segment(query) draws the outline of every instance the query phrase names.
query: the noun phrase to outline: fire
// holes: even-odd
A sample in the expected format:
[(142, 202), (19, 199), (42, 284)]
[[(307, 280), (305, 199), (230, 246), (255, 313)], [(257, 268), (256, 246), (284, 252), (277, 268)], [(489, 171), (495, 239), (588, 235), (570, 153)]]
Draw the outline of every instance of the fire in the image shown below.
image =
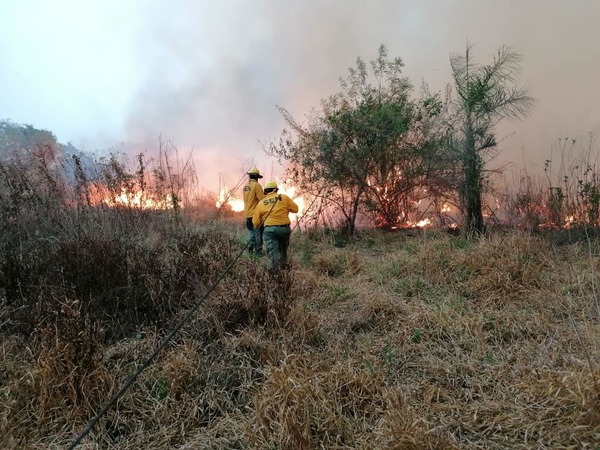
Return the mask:
[(402, 223), (404, 224), (393, 226), (392, 225), (391, 230), (405, 229), (412, 228), (425, 228), (431, 226), (433, 223), (431, 219), (430, 218), (426, 218), (417, 222), (413, 222), (409, 221)]
[[(243, 199), (235, 196), (233, 194), (228, 188), (223, 188), (219, 194), (215, 205), (219, 208), (226, 204), (235, 212), (240, 212), (244, 210), (244, 203)], [(304, 199), (300, 196), (297, 195), (297, 188), (291, 185), (289, 182), (281, 183), (280, 182), (278, 192), (289, 196), (297, 204), (299, 209), (297, 214), (292, 214), (291, 219), (300, 218), (304, 209)]]
[(119, 195), (109, 195), (105, 194), (98, 203), (113, 207), (115, 206), (119, 206), (142, 209), (169, 209), (173, 208), (173, 198), (169, 193), (164, 200), (159, 200), (150, 196), (141, 191), (129, 192), (125, 188), (121, 188)]
[(230, 207), (232, 211), (236, 212), (240, 212), (244, 210), (244, 203), (243, 199), (241, 199), (234, 197), (232, 192), (227, 188), (223, 188), (219, 194), (216, 204), (217, 208), (221, 208), (225, 203)]
[(572, 226), (576, 221), (574, 216), (572, 215), (565, 217), (565, 219), (564, 228), (567, 229), (571, 228)]
[(304, 199), (300, 196), (296, 195), (297, 188), (295, 186), (291, 186), (288, 181), (287, 183), (280, 186), (278, 192), (286, 195), (292, 199), (298, 206), (298, 213), (292, 216), (292, 220), (295, 220), (294, 217), (298, 218), (301, 217), (304, 210)]
[(233, 211), (235, 212), (239, 212), (243, 211), (245, 207), (244, 204), (243, 200), (239, 199), (229, 199), (228, 203)]
[(425, 219), (421, 220), (418, 222), (410, 226), (414, 227), (413, 228), (417, 227), (419, 228), (423, 228), (432, 224), (431, 220), (428, 218)]

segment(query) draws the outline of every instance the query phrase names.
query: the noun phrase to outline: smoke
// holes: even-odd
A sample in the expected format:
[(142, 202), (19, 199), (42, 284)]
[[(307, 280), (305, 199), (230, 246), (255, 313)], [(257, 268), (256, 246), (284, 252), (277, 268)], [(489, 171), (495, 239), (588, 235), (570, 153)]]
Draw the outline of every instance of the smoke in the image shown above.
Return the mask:
[(242, 167), (251, 160), (270, 176), (283, 172), (261, 151), (264, 143), (277, 138), (284, 125), (275, 105), (283, 106), (299, 119), (319, 105), (320, 99), (337, 91), (339, 77), (345, 75), (358, 56), (368, 60), (375, 58), (380, 43), (387, 45), (391, 57), (401, 56), (406, 64), (406, 73), (417, 85), (424, 79), (434, 90), (442, 90), (450, 80), (449, 53), (464, 51), (468, 39), (474, 43), (478, 62), (487, 63), (495, 49), (504, 44), (512, 46), (523, 55), (522, 81), (537, 100), (532, 116), (519, 123), (504, 123), (499, 130), (501, 141), (501, 162), (542, 166), (547, 153), (558, 138), (568, 136), (586, 140), (589, 133), (600, 133), (600, 91), (596, 86), (600, 77), (600, 29), (596, 23), (600, 13), (600, 1), (582, 0), (568, 4), (560, 0), (507, 0), (500, 2), (433, 0), (381, 0), (376, 2), (323, 0), (259, 1), (232, 0), (220, 2), (174, 0), (168, 4), (157, 2), (140, 12), (146, 25), (138, 41), (141, 85), (136, 88), (126, 123), (126, 140), (137, 149), (156, 150), (159, 135), (171, 140), (186, 153), (194, 147), (194, 158), (205, 186), (214, 189), (220, 172), (233, 182), (240, 177)]

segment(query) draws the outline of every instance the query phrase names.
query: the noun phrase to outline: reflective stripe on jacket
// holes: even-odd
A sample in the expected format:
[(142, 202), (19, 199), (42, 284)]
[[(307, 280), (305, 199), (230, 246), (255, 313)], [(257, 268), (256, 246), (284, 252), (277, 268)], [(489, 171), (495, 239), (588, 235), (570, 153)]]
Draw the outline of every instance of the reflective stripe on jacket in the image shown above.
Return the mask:
[(276, 192), (272, 192), (265, 196), (255, 209), (253, 219), (253, 223), (254, 227), (259, 227), (264, 217), (267, 216), (265, 221), (264, 226), (277, 225), (283, 225), (290, 224), (289, 213), (298, 213), (298, 206), (291, 198), (284, 194), (277, 194)]
[(244, 186), (243, 191), (244, 206), (245, 218), (252, 218), (256, 207), (258, 205), (259, 201), (263, 199), (264, 195), (262, 187), (256, 180), (249, 180), (248, 184)]

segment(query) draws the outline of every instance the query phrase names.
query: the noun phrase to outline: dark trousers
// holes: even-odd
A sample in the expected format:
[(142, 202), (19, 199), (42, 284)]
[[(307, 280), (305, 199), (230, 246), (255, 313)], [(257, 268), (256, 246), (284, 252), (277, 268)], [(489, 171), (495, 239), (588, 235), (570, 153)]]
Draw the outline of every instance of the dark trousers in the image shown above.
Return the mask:
[(265, 228), (264, 237), (269, 259), (269, 268), (272, 269), (278, 270), (287, 268), (288, 261), (288, 257), (287, 253), (290, 241), (291, 229), (289, 225), (285, 226), (266, 226)]
[(261, 227), (256, 231), (253, 226), (252, 218), (246, 218), (246, 227), (248, 231), (247, 235), (248, 249), (249, 253), (254, 254), (262, 254), (262, 249), (263, 239), (264, 227)]

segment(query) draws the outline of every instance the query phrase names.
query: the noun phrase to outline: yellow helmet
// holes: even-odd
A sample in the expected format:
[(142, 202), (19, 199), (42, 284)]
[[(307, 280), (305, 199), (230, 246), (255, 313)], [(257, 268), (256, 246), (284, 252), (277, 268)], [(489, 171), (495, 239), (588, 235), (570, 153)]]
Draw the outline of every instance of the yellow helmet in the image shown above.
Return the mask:
[(261, 176), (258, 168), (252, 168), (246, 173), (249, 175), (253, 175), (257, 177), (258, 178), (263, 178), (262, 175)]
[(273, 181), (269, 181), (271, 182), (266, 183), (264, 187), (265, 191), (267, 189), (278, 189), (277, 183)]

